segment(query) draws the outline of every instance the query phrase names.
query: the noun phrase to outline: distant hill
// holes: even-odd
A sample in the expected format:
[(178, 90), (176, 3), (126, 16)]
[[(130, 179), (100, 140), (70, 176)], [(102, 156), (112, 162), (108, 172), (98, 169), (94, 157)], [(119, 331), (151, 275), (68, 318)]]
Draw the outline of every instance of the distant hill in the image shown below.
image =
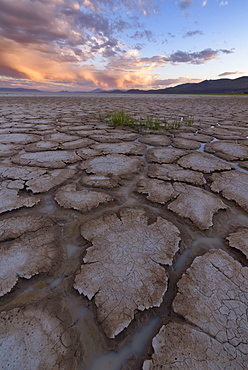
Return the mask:
[[(163, 89), (159, 89), (155, 90), (154, 89), (146, 90), (135, 89), (125, 90), (120, 90), (116, 89), (107, 91), (102, 89), (97, 89), (90, 91), (68, 91), (64, 90), (57, 93), (90, 93), (113, 93), (126, 94), (124, 93), (133, 94), (244, 94), (244, 93), (248, 94), (248, 76), (244, 76), (236, 79), (230, 79), (226, 78), (214, 80), (205, 80), (199, 83), (187, 83)], [(9, 92), (44, 93), (46, 92), (37, 89), (17, 88), (6, 88), (0, 87), (0, 92)]]
[(115, 90), (102, 91), (102, 93), (117, 93), (115, 94), (127, 92), (127, 90), (113, 89)]
[(0, 87), (0, 92), (37, 92), (35, 93), (40, 92), (38, 93), (42, 92), (42, 91), (35, 89), (18, 88), (6, 88)]
[[(0, 92), (13, 92), (36, 93), (51, 93), (51, 91), (42, 91), (37, 89), (19, 88), (6, 88), (0, 87)], [(56, 93), (64, 93), (68, 94), (72, 93), (101, 93), (106, 91), (102, 89), (95, 89), (91, 91), (73, 91), (63, 90)]]
[(78, 94), (94, 93), (101, 93), (106, 92), (105, 90), (98, 88), (95, 89), (90, 91), (71, 91), (65, 90), (59, 91), (59, 93), (63, 93)]
[(126, 93), (141, 94), (147, 93), (152, 94), (227, 94), (248, 93), (248, 76), (244, 76), (236, 79), (229, 79), (205, 80), (199, 83), (187, 83), (163, 89), (153, 90), (145, 90), (133, 89), (126, 91)]
[(96, 93), (122, 93), (127, 91), (125, 90), (121, 90), (117, 89), (111, 90), (104, 90), (100, 88), (96, 88), (96, 89), (88, 91), (69, 91), (65, 90), (58, 92), (61, 93), (76, 93), (80, 94), (81, 93), (85, 94), (89, 93), (87, 94)]

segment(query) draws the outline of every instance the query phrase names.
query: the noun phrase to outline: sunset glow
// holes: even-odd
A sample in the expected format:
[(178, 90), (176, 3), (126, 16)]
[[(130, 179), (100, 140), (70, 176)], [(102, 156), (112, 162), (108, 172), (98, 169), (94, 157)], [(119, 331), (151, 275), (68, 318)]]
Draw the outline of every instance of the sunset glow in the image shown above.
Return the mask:
[(248, 74), (247, 64), (248, 52), (244, 38), (248, 33), (247, 15), (248, 11), (248, 2), (241, 0), (222, 1), (218, 0), (123, 0), (119, 1), (109, 0), (0, 0), (0, 87), (23, 87), (59, 91), (64, 89), (86, 91), (97, 88), (110, 89), (128, 89), (132, 88), (153, 89), (171, 86), (186, 82), (198, 82), (205, 79), (236, 78)]

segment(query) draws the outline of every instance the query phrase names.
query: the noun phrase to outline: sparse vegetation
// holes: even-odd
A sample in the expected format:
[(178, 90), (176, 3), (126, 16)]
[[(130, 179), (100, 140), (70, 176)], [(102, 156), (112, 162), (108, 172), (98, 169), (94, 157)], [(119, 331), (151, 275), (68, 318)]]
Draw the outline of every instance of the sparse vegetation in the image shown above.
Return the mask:
[(177, 130), (184, 126), (192, 126), (195, 122), (194, 116), (171, 118), (173, 117), (166, 117), (156, 116), (154, 117), (147, 115), (144, 117), (136, 117), (128, 113), (122, 109), (120, 110), (114, 110), (109, 112), (105, 114), (99, 112), (97, 116), (98, 119), (105, 122), (109, 125), (113, 127), (129, 127), (135, 129), (139, 131), (141, 130), (160, 131), (164, 131)]
[(107, 114), (105, 119), (110, 126), (117, 127), (117, 126), (121, 127), (125, 126), (129, 127), (134, 128), (135, 126), (136, 121), (134, 117), (133, 117), (128, 113), (126, 113), (122, 110), (117, 110), (119, 111), (114, 111), (110, 112)]
[(159, 130), (163, 129), (162, 126), (162, 121), (157, 117), (154, 118), (150, 116), (147, 116), (145, 120), (145, 124), (144, 125), (145, 127), (150, 129), (151, 130)]
[(189, 116), (187, 121), (187, 125), (190, 126), (192, 126), (194, 122), (194, 117), (193, 116)]

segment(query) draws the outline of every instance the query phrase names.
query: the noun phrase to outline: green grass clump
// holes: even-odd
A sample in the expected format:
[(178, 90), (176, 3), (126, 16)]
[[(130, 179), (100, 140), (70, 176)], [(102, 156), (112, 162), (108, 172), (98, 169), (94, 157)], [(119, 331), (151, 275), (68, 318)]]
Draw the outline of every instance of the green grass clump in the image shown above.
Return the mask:
[(134, 128), (137, 122), (136, 122), (135, 118), (130, 115), (129, 113), (126, 113), (122, 110), (118, 110), (120, 111), (113, 111), (107, 114), (106, 116), (106, 120), (109, 125), (115, 127), (120, 127), (127, 126), (133, 128)]
[(145, 127), (150, 129), (151, 130), (159, 130), (163, 129), (162, 122), (158, 117), (152, 118), (154, 117), (147, 116), (145, 121), (144, 124)]
[(183, 117), (179, 117), (173, 118), (169, 117), (169, 122), (166, 117), (156, 116), (158, 117), (152, 117), (148, 115), (144, 117), (140, 117), (138, 118), (130, 114), (125, 112), (122, 108), (121, 110), (111, 111), (105, 114), (100, 112), (97, 117), (101, 120), (113, 127), (129, 127), (133, 129), (139, 130), (141, 129), (155, 131), (163, 131), (172, 130), (172, 131), (180, 129), (184, 125), (188, 126), (192, 126), (195, 122), (193, 116)]
[(169, 129), (170, 129), (172, 130), (181, 128), (182, 121), (177, 118), (173, 120), (169, 127)]

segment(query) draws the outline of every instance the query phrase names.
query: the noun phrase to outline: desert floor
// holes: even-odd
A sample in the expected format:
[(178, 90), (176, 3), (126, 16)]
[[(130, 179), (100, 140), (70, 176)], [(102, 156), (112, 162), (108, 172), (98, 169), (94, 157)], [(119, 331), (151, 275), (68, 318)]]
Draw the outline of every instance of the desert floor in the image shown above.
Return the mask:
[[(0, 308), (0, 369), (140, 370), (159, 369), (245, 369), (248, 362), (248, 325), (247, 321), (248, 277), (248, 96), (96, 95), (22, 95), (0, 97)], [(122, 109), (143, 122), (147, 116), (167, 119), (168, 127), (167, 131), (152, 131), (141, 127), (139, 131), (128, 128), (111, 128), (103, 118), (108, 111)], [(172, 129), (175, 119), (182, 124), (180, 128)]]

